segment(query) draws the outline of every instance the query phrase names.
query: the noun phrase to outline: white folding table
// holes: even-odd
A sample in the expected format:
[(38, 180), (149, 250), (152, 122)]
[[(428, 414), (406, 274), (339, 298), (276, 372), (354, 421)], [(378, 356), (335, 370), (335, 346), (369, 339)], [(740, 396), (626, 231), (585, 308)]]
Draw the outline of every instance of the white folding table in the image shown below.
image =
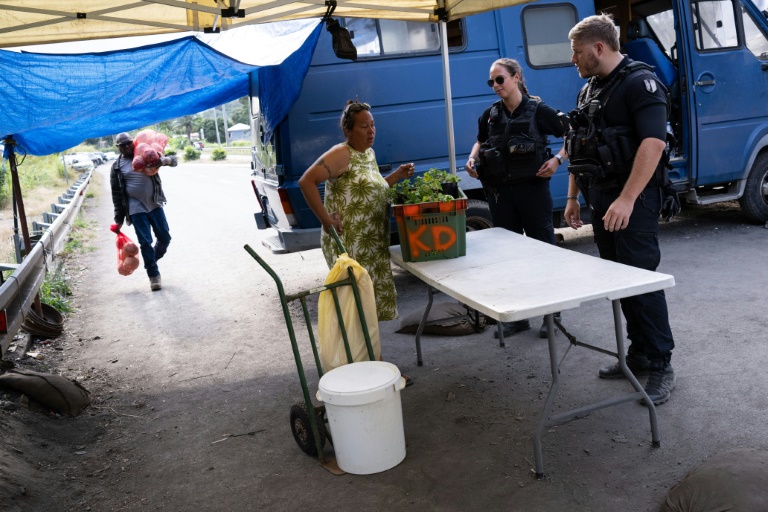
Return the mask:
[[(420, 338), (431, 307), (433, 290), (438, 290), (498, 321), (499, 339), (503, 347), (502, 323), (526, 319), (538, 316), (546, 316), (552, 383), (534, 438), (534, 451), (537, 477), (543, 477), (541, 439), (546, 428), (599, 409), (641, 399), (647, 405), (651, 427), (653, 446), (660, 446), (655, 407), (626, 364), (620, 299), (673, 287), (674, 276), (644, 270), (582, 254), (531, 239), (499, 227), (466, 233), (466, 256), (452, 259), (404, 263), (399, 245), (390, 248), (392, 260), (427, 284), (429, 288), (429, 302), (416, 335), (417, 363), (422, 366)], [(593, 299), (607, 299), (612, 301), (617, 352), (612, 352), (581, 342), (574, 342), (579, 346), (616, 356), (623, 371), (636, 392), (607, 399), (563, 413), (552, 415), (552, 408), (559, 385), (559, 364), (554, 328), (554, 313), (571, 309)]]

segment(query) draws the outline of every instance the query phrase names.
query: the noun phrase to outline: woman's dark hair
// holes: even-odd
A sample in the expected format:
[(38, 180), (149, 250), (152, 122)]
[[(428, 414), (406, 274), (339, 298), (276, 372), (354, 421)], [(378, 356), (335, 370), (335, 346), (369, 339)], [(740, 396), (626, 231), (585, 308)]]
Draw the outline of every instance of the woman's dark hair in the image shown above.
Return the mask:
[(362, 111), (370, 111), (370, 105), (366, 103), (361, 103), (356, 100), (349, 100), (344, 109), (340, 120), (340, 124), (343, 130), (351, 130), (354, 126), (354, 115)]
[(492, 63), (492, 67), (498, 65), (504, 67), (509, 72), (510, 76), (518, 75), (519, 77), (518, 88), (523, 95), (539, 100), (539, 97), (530, 95), (525, 84), (522, 69), (517, 60), (506, 58), (501, 58)]

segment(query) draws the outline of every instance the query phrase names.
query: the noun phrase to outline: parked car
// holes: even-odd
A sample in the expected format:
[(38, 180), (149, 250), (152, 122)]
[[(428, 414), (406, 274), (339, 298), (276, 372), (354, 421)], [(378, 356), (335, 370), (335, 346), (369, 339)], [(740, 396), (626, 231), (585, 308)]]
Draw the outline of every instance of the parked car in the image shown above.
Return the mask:
[(69, 157), (71, 163), (68, 163), (73, 170), (81, 172), (94, 170), (95, 166), (93, 162), (88, 155), (80, 154), (75, 155), (71, 155), (65, 156), (65, 162), (66, 164)]
[(107, 160), (116, 160), (117, 158), (117, 154), (114, 152), (112, 151), (108, 151), (110, 152), (106, 152), (105, 155)]
[(101, 157), (98, 153), (88, 153), (89, 156), (93, 162), (94, 166), (102, 165), (103, 161)]

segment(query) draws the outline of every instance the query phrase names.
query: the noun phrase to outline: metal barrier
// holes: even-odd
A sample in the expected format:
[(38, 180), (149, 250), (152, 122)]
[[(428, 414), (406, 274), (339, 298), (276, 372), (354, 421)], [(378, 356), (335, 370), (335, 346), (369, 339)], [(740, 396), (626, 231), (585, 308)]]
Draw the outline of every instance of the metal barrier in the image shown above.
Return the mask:
[(77, 181), (73, 183), (65, 194), (58, 199), (58, 203), (52, 205), (52, 214), (43, 214), (43, 223), (33, 222), (33, 231), (42, 230), (41, 236), (19, 265), (0, 265), (0, 270), (8, 270), (15, 269), (13, 274), (0, 286), (0, 310), (6, 311), (6, 333), (0, 333), (0, 358), (4, 354), (32, 305), (43, 281), (49, 264), (61, 250), (65, 244), (73, 222), (77, 215), (84, 199), (84, 194), (93, 171), (87, 171), (80, 175)]

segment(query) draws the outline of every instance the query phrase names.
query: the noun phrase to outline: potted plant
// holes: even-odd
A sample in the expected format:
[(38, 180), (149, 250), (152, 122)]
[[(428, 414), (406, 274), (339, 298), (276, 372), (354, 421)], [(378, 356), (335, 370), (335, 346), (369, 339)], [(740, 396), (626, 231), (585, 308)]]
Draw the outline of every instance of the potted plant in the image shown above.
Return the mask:
[(436, 203), (452, 201), (461, 197), (458, 186), (459, 178), (451, 173), (433, 168), (412, 180), (404, 180), (389, 189), (389, 197), (395, 205), (413, 205), (423, 203)]
[(459, 178), (445, 171), (431, 169), (422, 175), (410, 180), (403, 181), (390, 188), (389, 195), (393, 205), (393, 211), (397, 224), (404, 261), (423, 261), (458, 257), (466, 254), (466, 219), (467, 199), (458, 186)]

